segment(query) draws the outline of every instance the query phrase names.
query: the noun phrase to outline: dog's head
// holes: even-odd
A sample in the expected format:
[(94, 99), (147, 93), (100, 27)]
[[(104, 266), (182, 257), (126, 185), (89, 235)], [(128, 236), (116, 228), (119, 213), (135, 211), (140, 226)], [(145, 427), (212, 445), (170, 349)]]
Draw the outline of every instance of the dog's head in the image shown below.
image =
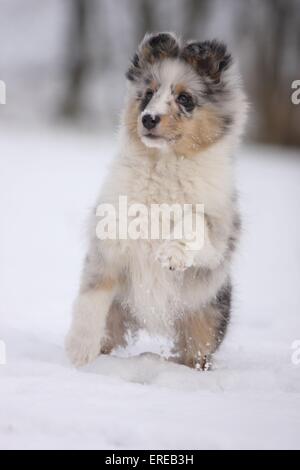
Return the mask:
[(126, 124), (132, 136), (139, 139), (146, 147), (171, 147), (178, 153), (184, 155), (197, 153), (213, 144), (232, 129), (235, 124), (237, 102), (236, 95), (239, 91), (238, 79), (234, 71), (232, 58), (224, 44), (217, 41), (196, 42), (192, 41), (181, 43), (174, 34), (168, 33), (147, 34), (140, 45), (127, 73), (127, 78), (130, 83), (129, 103), (126, 114)]

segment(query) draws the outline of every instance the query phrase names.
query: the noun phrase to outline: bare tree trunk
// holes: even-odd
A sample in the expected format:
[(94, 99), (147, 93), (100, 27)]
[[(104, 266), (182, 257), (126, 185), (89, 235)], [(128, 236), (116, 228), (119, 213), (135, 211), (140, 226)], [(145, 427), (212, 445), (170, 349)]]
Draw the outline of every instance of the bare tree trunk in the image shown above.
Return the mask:
[[(182, 32), (184, 37), (190, 38), (197, 37), (198, 33), (201, 28), (207, 21), (212, 3), (212, 0), (184, 0), (184, 5), (185, 17), (183, 20), (183, 28)], [(139, 29), (138, 34), (138, 40), (142, 39), (146, 32), (151, 32), (159, 30), (159, 21), (156, 2), (152, 0), (135, 0), (137, 8)], [(172, 8), (172, 2), (170, 2), (170, 8)]]
[(184, 33), (185, 37), (197, 39), (198, 34), (201, 27), (205, 24), (209, 14), (210, 8), (212, 4), (212, 0), (185, 0), (186, 17), (185, 20)]
[(70, 34), (68, 39), (67, 64), (67, 68), (66, 72), (67, 78), (67, 88), (61, 111), (64, 116), (68, 118), (75, 119), (79, 117), (82, 111), (82, 92), (90, 66), (89, 59), (89, 55), (88, 32), (90, 15), (93, 10), (93, 0), (71, 0), (70, 5), (72, 18)]
[(152, 32), (156, 31), (157, 27), (156, 17), (155, 13), (156, 11), (155, 6), (155, 2), (152, 0), (136, 0), (137, 9), (138, 13), (138, 23), (139, 27), (138, 34), (138, 42), (142, 40), (144, 36), (148, 32)]
[[(243, 2), (242, 14), (239, 18), (239, 24), (244, 25), (248, 24), (247, 32), (251, 39), (249, 44), (253, 44), (253, 55), (254, 59), (252, 76), (249, 82), (249, 89), (253, 96), (251, 98), (260, 118), (261, 123), (256, 129), (256, 138), (262, 142), (289, 145), (299, 145), (300, 137), (295, 125), (295, 118), (300, 120), (299, 111), (291, 102), (291, 82), (298, 77), (293, 77), (293, 69), (287, 62), (287, 53), (295, 57), (295, 63), (299, 56), (299, 46), (296, 39), (298, 32), (296, 16), (296, 2), (292, 0), (266, 0), (262, 3), (258, 0)], [(263, 15), (263, 22), (257, 22), (253, 11), (258, 15)], [(246, 29), (244, 28), (243, 35)]]

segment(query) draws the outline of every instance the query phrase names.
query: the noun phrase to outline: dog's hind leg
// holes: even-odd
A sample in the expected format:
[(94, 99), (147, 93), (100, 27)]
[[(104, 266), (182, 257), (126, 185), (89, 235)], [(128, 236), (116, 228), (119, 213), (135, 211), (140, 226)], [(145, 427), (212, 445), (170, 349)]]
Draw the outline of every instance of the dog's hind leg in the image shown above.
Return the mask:
[(222, 288), (217, 297), (208, 305), (204, 307), (198, 312), (186, 312), (176, 325), (177, 335), (177, 342), (175, 350), (178, 358), (177, 362), (192, 368), (203, 370), (209, 370), (211, 366), (211, 358), (213, 353), (217, 350), (225, 335), (230, 317), (231, 291), (231, 286), (229, 284)]
[(112, 305), (109, 312), (107, 319), (106, 332), (105, 340), (101, 346), (101, 354), (110, 354), (113, 349), (120, 347), (125, 347), (127, 344), (127, 334), (129, 330), (133, 333), (135, 332), (136, 326), (133, 321), (132, 316), (127, 308), (123, 307), (121, 303), (115, 301)]

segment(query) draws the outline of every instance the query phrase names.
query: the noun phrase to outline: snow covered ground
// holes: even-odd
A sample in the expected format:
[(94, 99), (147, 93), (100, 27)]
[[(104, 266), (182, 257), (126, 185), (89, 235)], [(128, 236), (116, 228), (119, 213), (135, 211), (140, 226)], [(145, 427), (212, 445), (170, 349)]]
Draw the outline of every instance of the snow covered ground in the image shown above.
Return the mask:
[[(228, 336), (217, 357), (215, 369), (208, 373), (201, 373), (166, 362), (154, 356), (116, 357), (100, 357), (95, 364), (78, 371), (70, 366), (64, 354), (63, 341), (70, 319), (70, 308), (78, 286), (80, 268), (85, 246), (84, 221), (94, 200), (115, 147), (115, 139), (76, 134), (70, 131), (13, 131), (2, 128), (0, 136), (0, 339), (6, 343), (7, 364), (0, 366), (0, 449), (60, 448), (98, 449), (156, 448), (163, 449), (300, 448), (300, 366), (292, 363), (292, 344), (300, 338), (300, 230), (299, 213), (300, 191), (300, 156), (293, 152), (258, 147), (242, 149), (238, 158), (238, 178), (244, 216), (244, 239), (236, 262), (235, 277), (236, 292), (233, 320)], [(146, 350), (154, 349), (158, 341), (148, 339)], [(126, 353), (135, 353), (136, 347)]]

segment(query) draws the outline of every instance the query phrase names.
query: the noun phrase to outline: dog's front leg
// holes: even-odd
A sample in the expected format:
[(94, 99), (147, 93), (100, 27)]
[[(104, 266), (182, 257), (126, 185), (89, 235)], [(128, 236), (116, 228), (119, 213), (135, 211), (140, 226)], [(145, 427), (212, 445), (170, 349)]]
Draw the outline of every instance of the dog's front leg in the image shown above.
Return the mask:
[(80, 294), (77, 299), (74, 306), (72, 323), (70, 331), (66, 339), (66, 350), (69, 358), (76, 367), (82, 366), (94, 360), (100, 353), (101, 345), (105, 338), (106, 321), (108, 313), (114, 297), (115, 291), (115, 286), (104, 284), (95, 289), (90, 290)]
[(73, 314), (71, 327), (66, 339), (66, 348), (67, 354), (72, 363), (77, 367), (82, 366), (94, 360), (100, 354), (101, 346), (105, 340), (106, 330), (106, 320), (117, 290), (117, 283), (116, 278), (107, 272), (101, 264), (101, 260), (90, 254), (87, 258), (82, 278), (82, 283), (80, 291), (73, 308)]
[(179, 239), (167, 240), (163, 241), (157, 252), (157, 259), (163, 267), (173, 271), (184, 271), (192, 266), (210, 269), (214, 269), (223, 261), (226, 248), (226, 238), (222, 237), (216, 237), (205, 216), (201, 225), (201, 233), (186, 237), (186, 235)]

